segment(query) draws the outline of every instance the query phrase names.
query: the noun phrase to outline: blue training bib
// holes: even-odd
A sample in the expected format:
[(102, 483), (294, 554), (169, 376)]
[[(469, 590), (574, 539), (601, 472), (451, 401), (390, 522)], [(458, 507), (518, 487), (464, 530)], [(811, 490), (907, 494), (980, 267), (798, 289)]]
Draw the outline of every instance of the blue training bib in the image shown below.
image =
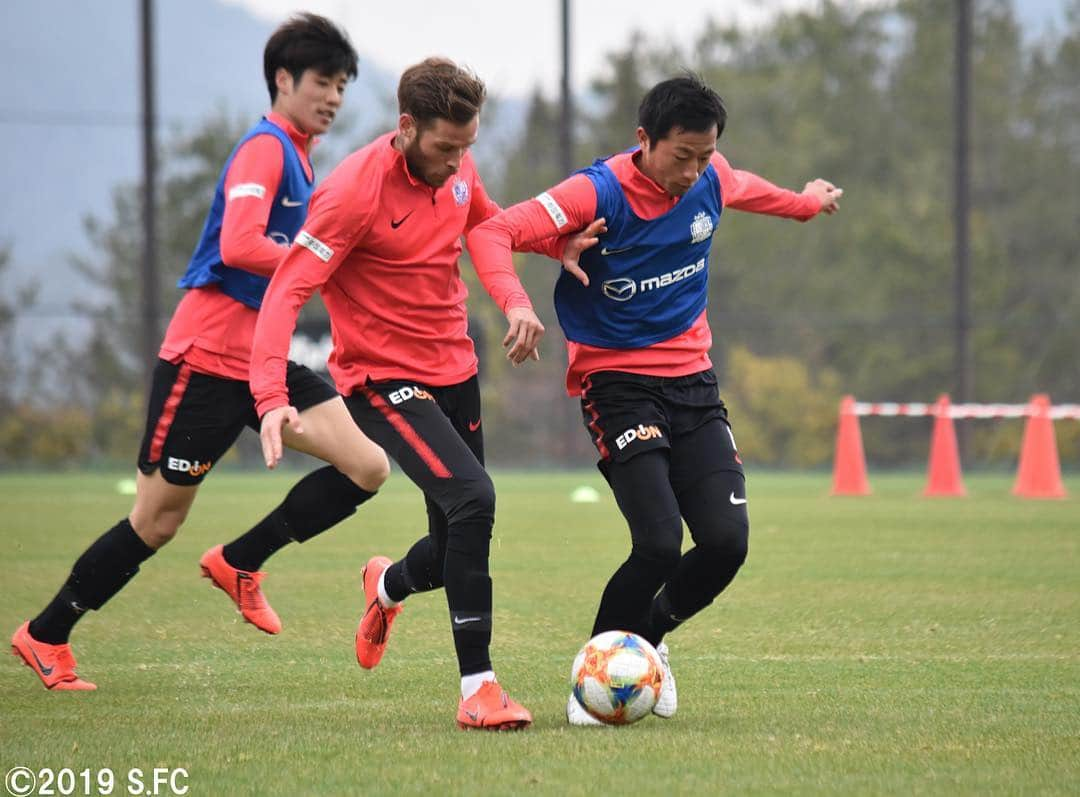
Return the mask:
[(226, 295), (254, 309), (259, 309), (269, 278), (227, 265), (221, 259), (220, 240), (225, 204), (224, 185), (226, 175), (239, 148), (255, 135), (268, 134), (277, 137), (283, 146), (284, 162), (282, 176), (266, 227), (266, 235), (279, 244), (289, 245), (306, 220), (308, 206), (315, 182), (308, 178), (296, 148), (286, 132), (263, 117), (238, 143), (226, 162), (219, 176), (212, 205), (204, 226), (200, 239), (185, 273), (178, 282), (179, 287), (188, 289), (216, 283)]
[(564, 270), (556, 283), (554, 301), (560, 324), (568, 340), (605, 348), (642, 348), (676, 336), (688, 330), (707, 305), (708, 263), (713, 233), (722, 213), (719, 179), (711, 163), (691, 188), (670, 211), (653, 220), (644, 220), (634, 214), (614, 172), (601, 160), (581, 171), (593, 183), (597, 196), (596, 218), (605, 217), (608, 231), (600, 237), (599, 243), (584, 252), (579, 263), (589, 276), (590, 285), (586, 287)]

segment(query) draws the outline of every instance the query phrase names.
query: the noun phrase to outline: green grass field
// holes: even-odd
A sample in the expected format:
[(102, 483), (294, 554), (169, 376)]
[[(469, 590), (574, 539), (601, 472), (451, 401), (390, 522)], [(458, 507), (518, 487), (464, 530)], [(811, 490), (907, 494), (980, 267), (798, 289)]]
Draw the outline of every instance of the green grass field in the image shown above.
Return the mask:
[[(493, 656), (500, 679), (536, 716), (533, 728), (518, 734), (465, 733), (456, 729), (457, 678), (443, 593), (411, 598), (381, 666), (369, 673), (354, 663), (353, 636), (362, 606), (358, 570), (371, 554), (400, 555), (425, 527), (418, 492), (397, 472), (377, 499), (337, 529), (303, 546), (290, 546), (269, 562), (265, 590), (286, 626), (274, 639), (241, 622), (225, 596), (199, 577), (198, 558), (208, 546), (232, 538), (278, 501), (295, 476), (218, 474), (209, 479), (183, 531), (105, 610), (84, 620), (72, 638), (82, 674), (99, 685), (97, 693), (51, 694), (12, 656), (0, 660), (0, 768), (113, 769), (123, 794), (130, 768), (184, 767), (191, 795), (283, 794), (769, 794), (1080, 794), (1080, 479), (1066, 479), (1070, 500), (1045, 503), (1013, 499), (1008, 477), (967, 477), (969, 499), (922, 499), (920, 476), (873, 476), (874, 497), (830, 499), (827, 475), (752, 474), (749, 493), (752, 524), (750, 561), (715, 605), (668, 638), (680, 697), (677, 717), (618, 729), (569, 729), (563, 718), (570, 661), (587, 634), (603, 583), (627, 552), (629, 535), (597, 474), (495, 474), (500, 509), (492, 547), (496, 618)], [(129, 510), (130, 499), (116, 493), (117, 474), (0, 476), (0, 556), (6, 570), (0, 597), (0, 630), (7, 634), (50, 599), (81, 549)], [(581, 483), (601, 490), (599, 504), (571, 505), (568, 493)]]

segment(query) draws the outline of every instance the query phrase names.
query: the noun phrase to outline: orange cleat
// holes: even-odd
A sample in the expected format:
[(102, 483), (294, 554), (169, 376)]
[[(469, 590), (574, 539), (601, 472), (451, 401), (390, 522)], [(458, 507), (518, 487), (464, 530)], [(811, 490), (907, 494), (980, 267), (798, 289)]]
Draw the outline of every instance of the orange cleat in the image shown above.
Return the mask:
[(76, 662), (69, 644), (53, 645), (37, 641), (29, 634), (29, 621), (22, 624), (14, 633), (11, 642), (13, 653), (36, 673), (46, 688), (52, 691), (91, 691), (97, 688), (95, 684), (80, 679), (75, 672)]
[(245, 620), (268, 634), (278, 634), (282, 627), (279, 617), (268, 603), (260, 588), (260, 583), (265, 576), (265, 572), (250, 572), (237, 569), (228, 564), (223, 555), (223, 545), (217, 545), (206, 552), (200, 560), (203, 576), (210, 579), (215, 586), (228, 594)]
[(362, 572), (362, 580), (365, 596), (366, 608), (356, 632), (355, 643), (357, 660), (361, 667), (372, 669), (377, 666), (383, 656), (393, 623), (404, 607), (400, 604), (390, 609), (384, 608), (378, 599), (378, 583), (382, 574), (392, 563), (388, 557), (377, 556), (370, 559)]
[(496, 681), (485, 681), (477, 692), (467, 699), (461, 701), (457, 715), (457, 724), (464, 729), (474, 728), (488, 730), (513, 730), (524, 729), (532, 723), (532, 717), (529, 711), (511, 699)]

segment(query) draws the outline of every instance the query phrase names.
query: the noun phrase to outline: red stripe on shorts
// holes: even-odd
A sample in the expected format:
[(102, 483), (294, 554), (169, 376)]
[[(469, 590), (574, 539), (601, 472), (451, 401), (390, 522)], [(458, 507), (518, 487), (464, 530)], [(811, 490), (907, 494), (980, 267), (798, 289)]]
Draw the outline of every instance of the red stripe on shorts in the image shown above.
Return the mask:
[(599, 424), (599, 415), (595, 408), (595, 404), (587, 399), (587, 393), (591, 386), (591, 378), (587, 378), (583, 387), (582, 399), (586, 399), (584, 406), (592, 417), (587, 427), (594, 433), (594, 442), (602, 458), (606, 460), (610, 458), (610, 452), (603, 441), (603, 431)]
[(169, 395), (163, 406), (156, 425), (149, 453), (149, 459), (152, 463), (160, 461), (164, 444), (180, 403), (190, 381), (191, 371), (190, 367), (185, 361), (180, 367)]
[(404, 416), (395, 410), (376, 392), (369, 387), (365, 386), (361, 389), (373, 407), (379, 410), (403, 439), (425, 463), (437, 478), (452, 478), (453, 474)]

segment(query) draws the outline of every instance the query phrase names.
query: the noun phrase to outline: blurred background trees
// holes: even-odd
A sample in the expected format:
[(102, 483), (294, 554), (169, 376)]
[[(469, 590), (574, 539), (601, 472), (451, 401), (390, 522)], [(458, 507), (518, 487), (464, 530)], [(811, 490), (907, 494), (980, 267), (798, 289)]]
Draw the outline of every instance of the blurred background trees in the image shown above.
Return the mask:
[[(713, 244), (709, 314), (716, 342), (712, 354), (744, 457), (750, 463), (811, 468), (829, 463), (837, 403), (844, 392), (869, 400), (930, 401), (953, 385), (951, 216), (953, 5), (949, 0), (898, 0), (866, 11), (825, 3), (817, 11), (782, 15), (767, 27), (746, 32), (711, 21), (687, 50), (650, 46), (637, 35), (610, 56), (587, 95), (577, 97), (577, 164), (633, 146), (637, 104), (648, 86), (687, 67), (700, 73), (726, 99), (730, 122), (718, 146), (732, 164), (794, 189), (823, 176), (846, 189), (840, 215), (803, 224), (733, 212), (725, 213)], [(1006, 0), (978, 0), (974, 19), (971, 297), (975, 400), (1021, 402), (1034, 392), (1048, 392), (1059, 401), (1080, 401), (1080, 376), (1075, 349), (1080, 332), (1080, 2), (1071, 0), (1065, 29), (1048, 39), (1025, 36)], [(110, 213), (85, 221), (90, 246), (78, 259), (79, 270), (107, 299), (77, 308), (91, 319), (91, 333), (81, 340), (55, 340), (47, 352), (46, 371), (21, 392), (0, 387), (0, 464), (53, 464), (105, 459), (131, 464), (145, 418), (135, 320), (139, 245), (137, 185), (115, 188)], [(506, 324), (464, 263), (476, 331), (486, 352), (482, 366), (489, 459), (503, 465), (586, 465), (593, 457), (577, 407), (563, 392), (564, 351), (550, 300), (559, 264), (534, 256), (518, 256), (518, 270), (548, 330), (542, 361), (514, 370), (499, 355)], [(175, 286), (197, 239), (219, 168), (250, 121), (219, 111), (192, 133), (174, 136), (166, 147), (160, 212), (163, 306), (170, 314), (180, 295)], [(557, 146), (557, 100), (537, 92), (523, 104), (494, 103), (493, 115), (524, 110), (517, 138), (485, 152), (480, 164), (490, 192), (505, 206), (533, 195), (562, 179)], [(914, 420), (865, 423), (867, 456), (878, 464), (913, 465), (926, 457), (930, 424)], [(973, 455), (980, 464), (1012, 464), (1019, 439), (1020, 422), (974, 422)], [(33, 294), (6, 289), (0, 305), (0, 338)], [(1080, 453), (1080, 424), (1058, 424), (1063, 461)]]
[[(953, 4), (947, 0), (917, 0), (861, 11), (825, 4), (819, 12), (786, 15), (764, 30), (748, 32), (711, 23), (688, 52), (649, 50), (636, 38), (609, 57), (608, 71), (594, 81), (577, 134), (580, 164), (633, 145), (637, 103), (648, 86), (687, 67), (699, 72), (725, 98), (730, 120), (718, 146), (731, 163), (798, 191), (807, 180), (822, 176), (846, 188), (840, 215), (803, 224), (732, 212), (724, 214), (714, 241), (710, 277), (710, 316), (715, 342), (712, 354), (745, 457), (752, 462), (797, 466), (828, 464), (838, 398), (849, 391), (868, 400), (932, 400), (953, 384), (951, 215)], [(1067, 31), (1056, 41), (1026, 41), (1007, 1), (976, 2), (973, 77), (972, 301), (975, 395), (979, 401), (1023, 402), (1036, 390), (1072, 402), (1080, 393), (1075, 341), (1080, 340), (1080, 133), (1080, 4), (1074, 4)], [(550, 186), (558, 155), (550, 149), (553, 105), (534, 97), (527, 124), (501, 196), (518, 200)], [(913, 464), (926, 456), (930, 423), (916, 420), (869, 421), (864, 431), (868, 456), (879, 463)], [(976, 422), (973, 455), (981, 462), (1014, 463), (1020, 422)], [(519, 269), (553, 338), (559, 337), (550, 298), (556, 264), (522, 255)], [(534, 417), (558, 395), (539, 388), (512, 394), (518, 418)], [(1080, 433), (1061, 423), (1062, 458), (1076, 457)], [(514, 456), (509, 435), (491, 441), (502, 456)]]

